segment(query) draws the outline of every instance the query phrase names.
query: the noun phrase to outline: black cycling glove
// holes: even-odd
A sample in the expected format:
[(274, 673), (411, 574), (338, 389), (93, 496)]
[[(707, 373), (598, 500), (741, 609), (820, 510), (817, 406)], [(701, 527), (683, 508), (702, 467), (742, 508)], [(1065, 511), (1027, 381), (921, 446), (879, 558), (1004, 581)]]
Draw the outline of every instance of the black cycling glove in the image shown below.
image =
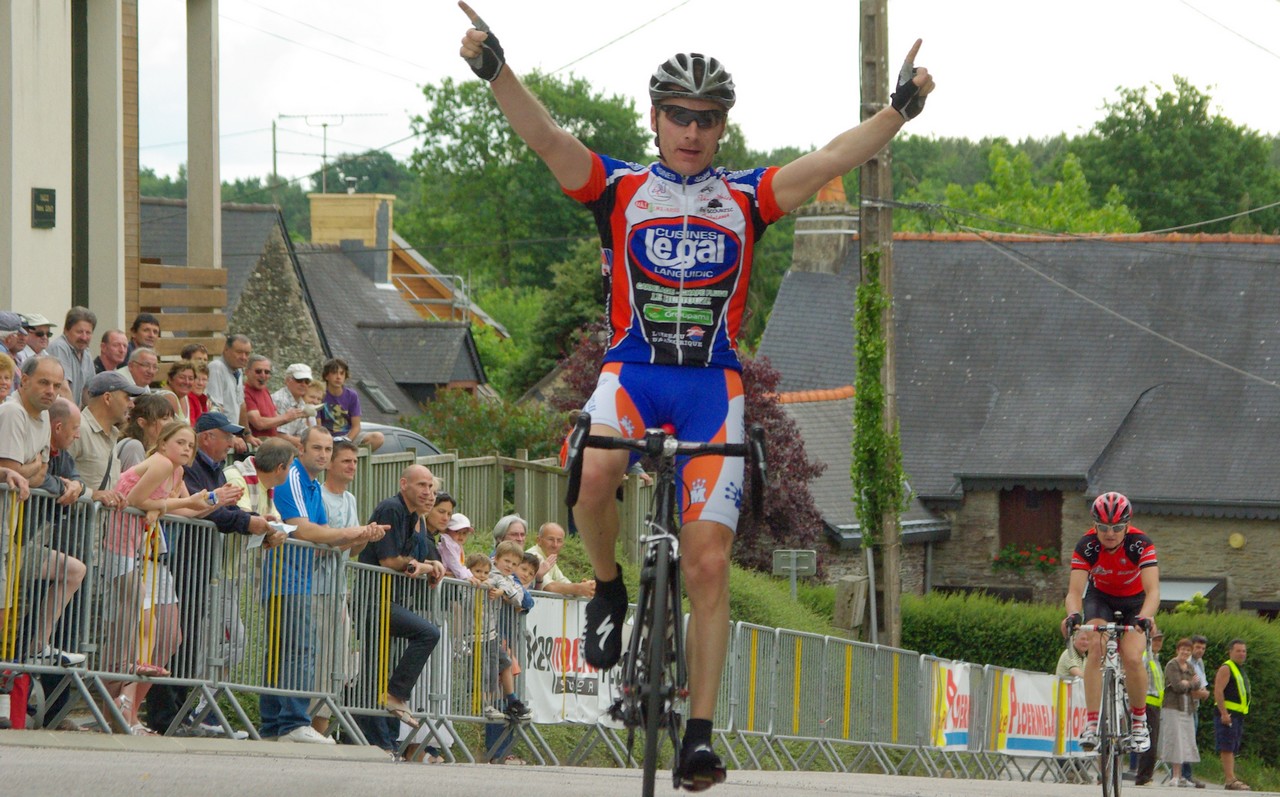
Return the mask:
[(1079, 612), (1074, 612), (1067, 616), (1065, 620), (1065, 628), (1067, 637), (1070, 638), (1083, 622), (1083, 615)]
[(919, 87), (913, 81), (915, 70), (912, 57), (909, 55), (903, 64), (899, 74), (895, 92), (891, 93), (891, 106), (902, 115), (905, 120), (914, 119), (923, 109), (926, 97), (918, 95)]
[(489, 34), (481, 46), (484, 50), (480, 56), (464, 59), (477, 76), (486, 81), (491, 82), (497, 78), (506, 62), (504, 52), (496, 36), (482, 19), (477, 17), (473, 24), (476, 29)]
[(1153, 632), (1153, 628), (1154, 628), (1152, 620), (1149, 618), (1139, 616), (1135, 620), (1135, 624), (1142, 629), (1147, 637), (1150, 638)]

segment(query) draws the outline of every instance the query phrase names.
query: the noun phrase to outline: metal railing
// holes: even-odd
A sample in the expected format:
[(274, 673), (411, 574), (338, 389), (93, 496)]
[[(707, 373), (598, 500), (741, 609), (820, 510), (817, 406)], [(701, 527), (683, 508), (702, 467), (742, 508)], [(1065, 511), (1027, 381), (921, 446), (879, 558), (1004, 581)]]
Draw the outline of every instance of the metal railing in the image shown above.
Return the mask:
[[(186, 689), (186, 699), (164, 733), (181, 734), (195, 720), (261, 737), (240, 698), (300, 701), (310, 716), (330, 715), (335, 728), (359, 743), (371, 741), (369, 730), (389, 718), (383, 698), (407, 677), (404, 699), (425, 730), (399, 741), (398, 727), (389, 730), (401, 753), (415, 744), (442, 747), (454, 758), (477, 760), (457, 731), (460, 723), (498, 723), (543, 762), (559, 760), (536, 728), (549, 723), (576, 726), (593, 745), (603, 741), (615, 763), (632, 763), (606, 713), (614, 681), (578, 660), (583, 601), (539, 592), (529, 617), (469, 582), (445, 579), (440, 585), (352, 560), (340, 550), (293, 540), (271, 551), (253, 544), (260, 538), (222, 533), (206, 521), (168, 516), (151, 525), (137, 511), (115, 511), (84, 501), (65, 507), (37, 490), (25, 503), (0, 490), (4, 604), (7, 610), (0, 632), (0, 670), (31, 674), (47, 682), (39, 720), (54, 724), (77, 706), (86, 709), (104, 732), (131, 732), (121, 694), (142, 694), (157, 684)], [(1074, 682), (838, 638), (738, 622), (731, 627), (730, 648), (714, 722), (717, 738), (735, 766), (1031, 779), (1072, 779), (1093, 764), (1075, 748), (1072, 721), (1082, 703)], [(536, 706), (535, 724), (498, 716), (509, 688)], [(525, 669), (510, 685), (498, 680), (513, 660)], [(580, 762), (591, 746), (581, 744), (567, 759)], [(370, 462), (369, 467), (395, 468), (395, 459)], [(545, 488), (529, 475), (528, 494)]]

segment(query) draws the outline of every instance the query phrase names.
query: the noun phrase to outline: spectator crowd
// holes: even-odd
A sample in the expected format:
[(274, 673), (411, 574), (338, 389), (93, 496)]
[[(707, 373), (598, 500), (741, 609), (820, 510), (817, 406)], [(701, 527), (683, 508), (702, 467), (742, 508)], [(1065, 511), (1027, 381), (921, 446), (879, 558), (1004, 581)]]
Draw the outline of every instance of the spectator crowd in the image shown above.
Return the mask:
[[(468, 555), (463, 546), (475, 529), (427, 466), (405, 467), (396, 492), (380, 501), (368, 519), (360, 519), (352, 489), (359, 447), (378, 450), (384, 435), (363, 428), (360, 398), (348, 385), (351, 367), (341, 359), (287, 365), (279, 390), (267, 389), (276, 366), (243, 335), (230, 334), (216, 357), (196, 342), (166, 363), (156, 349), (164, 334), (158, 316), (140, 312), (129, 329), (98, 332), (96, 315), (86, 307), (71, 307), (59, 327), (41, 315), (0, 312), (0, 480), (9, 489), (0, 508), (7, 529), (29, 507), (19, 534), (0, 535), (0, 657), (64, 667), (83, 666), (90, 646), (71, 608), (93, 562), (103, 578), (100, 669), (130, 677), (106, 680), (107, 691), (132, 734), (245, 735), (212, 722), (202, 700), (193, 707), (188, 688), (164, 677), (178, 675), (217, 612), (207, 548), (184, 538), (180, 518), (204, 518), (223, 536), (261, 550), (260, 579), (272, 646), (263, 679), (278, 692), (259, 695), (260, 735), (283, 742), (334, 744), (331, 710), (326, 701), (295, 694), (328, 692), (327, 675), (381, 660), (372, 647), (403, 639), (397, 660), (389, 662), (375, 711), (357, 720), (365, 739), (396, 754), (419, 725), (424, 707), (414, 688), (441, 638), (442, 629), (422, 612), (409, 586), (419, 578), (433, 591), (447, 575), (465, 584), (484, 605), (483, 633), (470, 640), (482, 658), (483, 713), (501, 739), (503, 726), (529, 719), (531, 712), (516, 692), (518, 616), (531, 609), (534, 589), (590, 597), (595, 583), (570, 580), (556, 563), (566, 534), (556, 523), (544, 523), (526, 551), (527, 522), (516, 516), (504, 517), (495, 527), (493, 551)], [(347, 561), (403, 573), (390, 593), (347, 590)], [(71, 519), (70, 509), (93, 502), (112, 511), (100, 534)], [(496, 742), (491, 749), (493, 763), (524, 763)], [(0, 729), (12, 724), (6, 694), (0, 694)], [(422, 745), (424, 761), (443, 761), (435, 745)], [(367, 648), (341, 663), (359, 643)], [(311, 545), (284, 544), (289, 537)]]

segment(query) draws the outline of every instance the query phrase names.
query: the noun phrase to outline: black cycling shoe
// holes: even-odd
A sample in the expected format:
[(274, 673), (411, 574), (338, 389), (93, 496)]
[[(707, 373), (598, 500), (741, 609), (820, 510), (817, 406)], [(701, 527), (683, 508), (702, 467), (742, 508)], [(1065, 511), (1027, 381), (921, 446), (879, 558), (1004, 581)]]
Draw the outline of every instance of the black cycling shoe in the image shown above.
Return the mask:
[(680, 787), (692, 792), (700, 792), (725, 781), (727, 773), (722, 761), (709, 744), (702, 743), (681, 751), (680, 762), (676, 775)]
[(586, 628), (584, 657), (588, 664), (599, 670), (609, 670), (621, 659), (623, 626), (628, 605), (627, 592), (619, 565), (617, 580), (610, 582), (598, 582), (596, 593), (586, 607)]

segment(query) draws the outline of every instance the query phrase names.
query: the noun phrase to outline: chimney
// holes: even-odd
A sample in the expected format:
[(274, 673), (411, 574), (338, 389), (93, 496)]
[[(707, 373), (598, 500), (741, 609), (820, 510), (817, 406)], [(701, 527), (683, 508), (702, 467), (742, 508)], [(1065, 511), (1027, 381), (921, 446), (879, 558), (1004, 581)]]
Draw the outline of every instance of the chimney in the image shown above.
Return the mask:
[(846, 202), (841, 179), (837, 178), (819, 191), (815, 202), (797, 208), (791, 270), (817, 273), (838, 274), (843, 272), (849, 264), (855, 266), (858, 250), (855, 239), (859, 220), (855, 209)]
[(361, 270), (377, 283), (390, 283), (392, 221), (395, 196), (390, 194), (309, 194), (312, 243), (339, 245), (361, 266)]

